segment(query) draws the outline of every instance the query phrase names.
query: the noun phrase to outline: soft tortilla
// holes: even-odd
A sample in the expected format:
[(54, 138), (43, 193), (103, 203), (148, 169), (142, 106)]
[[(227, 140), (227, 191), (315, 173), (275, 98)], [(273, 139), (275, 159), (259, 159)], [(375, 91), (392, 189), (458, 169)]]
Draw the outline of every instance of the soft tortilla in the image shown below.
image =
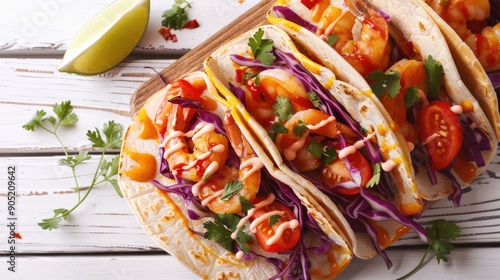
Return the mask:
[[(263, 259), (258, 257), (251, 260), (238, 261), (235, 255), (213, 242), (193, 233), (190, 229), (204, 232), (203, 224), (208, 218), (197, 220), (189, 220), (186, 210), (186, 205), (183, 199), (177, 195), (164, 192), (158, 189), (150, 182), (138, 182), (127, 176), (126, 172), (137, 167), (140, 162), (136, 162), (129, 156), (128, 151), (153, 155), (156, 160), (156, 172), (155, 179), (166, 185), (173, 184), (173, 180), (166, 178), (159, 173), (160, 158), (158, 150), (159, 144), (158, 140), (144, 140), (139, 137), (142, 127), (136, 116), (125, 134), (120, 161), (119, 178), (120, 186), (124, 196), (139, 222), (144, 228), (149, 236), (164, 250), (175, 257), (187, 267), (204, 279), (268, 279), (277, 273), (274, 266)], [(317, 272), (312, 278), (319, 279), (329, 279), (341, 271), (352, 259), (350, 244), (346, 243), (343, 233), (339, 234), (331, 225), (333, 221), (317, 209), (319, 203), (304, 190), (278, 169), (274, 165), (254, 139), (248, 138), (250, 131), (242, 131), (270, 173), (276, 178), (291, 185), (299, 198), (327, 235), (333, 242), (328, 253), (323, 255), (315, 254), (309, 254), (312, 267)], [(167, 90), (163, 89), (148, 100), (144, 107), (150, 119), (154, 119), (154, 115), (165, 96)], [(204, 72), (193, 72), (182, 77), (188, 81), (203, 78), (208, 86), (207, 95), (218, 96), (217, 92)], [(264, 252), (256, 242), (250, 247), (260, 254), (279, 258), (286, 261), (288, 256)], [(304, 241), (307, 245), (318, 244), (310, 235), (304, 235)], [(226, 108), (219, 102), (217, 112), (225, 112)], [(238, 123), (239, 118), (237, 112), (233, 110), (235, 119)]]
[[(472, 102), (474, 110), (466, 115), (476, 123), (489, 140), (492, 149), (482, 153), (486, 163), (484, 167), (477, 167), (476, 176), (482, 172), (495, 155), (497, 144), (497, 138), (495, 133), (480, 105), (463, 82), (455, 65), (442, 34), (434, 22), (421, 6), (414, 0), (399, 1), (397, 6), (390, 1), (380, 0), (369, 0), (368, 3), (376, 9), (382, 11), (391, 17), (390, 24), (401, 31), (419, 50), (423, 56), (431, 56), (443, 65), (445, 76), (444, 83), (454, 104), (460, 104), (464, 101)], [(371, 92), (369, 85), (359, 73), (352, 67), (331, 47), (313, 33), (298, 25), (277, 17), (273, 13), (271, 8), (268, 14), (268, 20), (286, 31), (305, 49), (312, 54), (341, 79), (367, 92)], [(438, 182), (437, 186), (431, 183), (425, 171), (416, 173), (417, 186), (424, 200), (435, 201), (447, 197), (454, 191), (450, 180), (443, 174), (437, 172)], [(305, 19), (311, 19), (311, 11), (306, 8), (297, 0), (288, 0), (286, 1), (278, 1), (276, 5), (285, 5), (292, 9), (300, 16)], [(343, 0), (331, 0), (331, 5), (343, 8)], [(376, 96), (368, 94), (372, 98), (375, 104), (384, 112), (382, 104), (376, 101)], [(471, 182), (466, 182), (460, 179), (460, 176), (455, 176), (463, 188)], [(389, 120), (391, 119), (387, 113), (383, 115)], [(403, 139), (400, 143), (406, 143)]]
[[(346, 108), (351, 116), (364, 127), (377, 133), (377, 141), (379, 146), (392, 148), (385, 156), (384, 160), (393, 159), (401, 162), (393, 172), (398, 181), (400, 189), (405, 191), (395, 193), (398, 208), (404, 203), (411, 203), (420, 213), (421, 207), (420, 196), (417, 190), (409, 159), (409, 152), (402, 148), (389, 123), (373, 101), (361, 91), (344, 82), (337, 80), (331, 71), (309, 60), (298, 51), (286, 33), (274, 26), (267, 25), (261, 27), (265, 33), (264, 37), (272, 39), (276, 48), (293, 54), (302, 64), (314, 69), (314, 74), (323, 85), (328, 85), (331, 81), (330, 91), (333, 97)], [(221, 93), (228, 99), (236, 99), (226, 87), (228, 83), (233, 81), (233, 66), (229, 54), (244, 54), (250, 52), (247, 44), (248, 38), (253, 36), (256, 30), (251, 30), (223, 46), (212, 54), (205, 62), (205, 70)], [(240, 103), (239, 106), (247, 124), (252, 130), (262, 146), (279, 168), (302, 186), (321, 203), (324, 208), (329, 210), (331, 217), (343, 217), (341, 213), (332, 201), (319, 190), (308, 180), (288, 168), (284, 162), (276, 146), (266, 131), (262, 127)], [(361, 258), (370, 258), (376, 255), (375, 250), (370, 241), (363, 239), (363, 244), (359, 244), (359, 238), (350, 237), (354, 245), (355, 255)], [(400, 237), (391, 236), (391, 243)], [(337, 223), (346, 225), (342, 220)], [(345, 230), (352, 231), (347, 225)]]

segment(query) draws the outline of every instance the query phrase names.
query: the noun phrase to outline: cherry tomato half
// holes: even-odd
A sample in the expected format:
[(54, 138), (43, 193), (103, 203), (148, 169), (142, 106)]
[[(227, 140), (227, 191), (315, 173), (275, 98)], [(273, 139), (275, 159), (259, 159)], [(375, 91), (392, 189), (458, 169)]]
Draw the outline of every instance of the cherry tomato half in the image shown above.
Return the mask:
[(293, 248), (299, 241), (301, 233), (301, 227), (300, 225), (293, 230), (289, 228), (285, 229), (278, 241), (272, 244), (268, 245), (266, 243), (270, 238), (274, 237), (279, 226), (285, 223), (297, 219), (292, 211), (292, 210), (280, 202), (275, 201), (272, 203), (264, 207), (257, 209), (254, 214), (250, 219), (252, 221), (263, 215), (272, 211), (283, 211), (284, 213), (275, 224), (269, 227), (270, 222), (270, 218), (265, 219), (257, 228), (255, 235), (258, 242), (263, 249), (268, 252), (279, 252)]
[[(350, 172), (345, 164), (343, 159), (337, 158), (323, 168), (321, 176), (322, 181), (327, 187), (331, 188), (340, 183), (348, 181), (352, 179)], [(360, 171), (361, 175), (361, 187), (365, 186), (372, 177), (372, 172), (370, 164), (366, 158), (358, 151), (347, 156), (346, 158), (352, 167)], [(346, 195), (351, 195), (358, 194), (361, 190), (358, 188), (352, 188), (336, 187), (336, 190), (340, 193)], [(338, 149), (338, 144), (333, 145)]]
[(439, 170), (448, 166), (457, 155), (461, 148), (463, 139), (463, 132), (458, 115), (453, 112), (449, 103), (442, 101), (432, 101), (429, 105), (418, 112), (419, 124), (421, 135), (420, 139), (422, 143), (426, 144), (431, 157), (431, 167), (435, 170)]

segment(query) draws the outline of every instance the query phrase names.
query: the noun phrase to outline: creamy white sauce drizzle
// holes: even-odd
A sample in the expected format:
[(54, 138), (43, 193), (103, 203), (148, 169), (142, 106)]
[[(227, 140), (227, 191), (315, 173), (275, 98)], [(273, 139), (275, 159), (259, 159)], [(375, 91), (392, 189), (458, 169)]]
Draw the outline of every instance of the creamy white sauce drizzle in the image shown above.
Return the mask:
[(264, 221), (274, 215), (278, 215), (281, 216), (285, 214), (285, 212), (283, 211), (270, 211), (272, 212), (268, 212), (251, 222), (250, 227), (251, 232), (255, 233), (257, 231), (257, 227)]
[(438, 133), (433, 133), (433, 134), (426, 138), (425, 141), (422, 142), (423, 145), (426, 145), (432, 141), (436, 138), (440, 136), (442, 136)]
[(239, 251), (238, 251), (235, 256), (237, 260), (241, 260), (243, 259), (245, 254), (243, 253), (245, 252)]
[(410, 152), (414, 150), (415, 146), (416, 145), (412, 142), (407, 141), (406, 143), (408, 148)]
[(389, 172), (393, 170), (398, 164), (396, 163), (391, 159), (390, 159), (386, 161), (381, 163), (381, 167), (384, 171)]
[(319, 129), (324, 126), (331, 122), (335, 121), (337, 119), (333, 116), (331, 116), (325, 120), (321, 120), (318, 124), (314, 125), (307, 125), (308, 131), (301, 136), (298, 140), (288, 147), (283, 150), (284, 157), (288, 160), (294, 160), (296, 156), (298, 151), (303, 147), (306, 141), (307, 136), (308, 136), (310, 131), (313, 131)]
[(209, 203), (223, 195), (224, 190), (220, 190), (202, 200), (201, 202), (202, 206), (207, 206)]
[(271, 245), (277, 242), (281, 237), (283, 233), (286, 229), (291, 229), (293, 230), (299, 226), (299, 224), (298, 220), (294, 219), (294, 220), (289, 221), (281, 224), (277, 229), (274, 236), (267, 240), (266, 243), (267, 245)]
[(454, 105), (450, 107), (450, 109), (453, 113), (457, 114), (461, 114), (463, 112), (463, 108), (459, 105)]
[(264, 166), (262, 161), (257, 157), (253, 157), (253, 158), (246, 160), (240, 164), (240, 170), (242, 170), (248, 167), (252, 167), (242, 176), (241, 181), (244, 181), (250, 176), (254, 173), (259, 170)]
[(345, 158), (347, 156), (356, 152), (356, 150), (361, 148), (365, 146), (365, 142), (368, 141), (375, 136), (376, 133), (374, 132), (372, 133), (360, 140), (356, 142), (352, 145), (351, 146), (347, 146), (339, 151), (338, 153), (338, 157), (341, 159)]
[(247, 215), (240, 220), (237, 226), (235, 231), (231, 234), (231, 239), (236, 239), (238, 231), (250, 218), (255, 212), (257, 210), (261, 208), (271, 204), (275, 199), (275, 195), (271, 193), (272, 194), (269, 194), (267, 198), (254, 205), (254, 208), (250, 209), (247, 213)]
[(198, 196), (199, 194), (200, 189), (206, 182), (210, 176), (216, 172), (219, 168), (219, 163), (215, 161), (213, 163), (212, 161), (206, 169), (204, 174), (203, 175), (202, 180), (198, 181), (197, 183), (193, 185), (192, 190), (193, 195)]
[(423, 108), (427, 107), (429, 104), (429, 102), (424, 92), (420, 89), (418, 89), (418, 91), (419, 99), (424, 103), (422, 104)]

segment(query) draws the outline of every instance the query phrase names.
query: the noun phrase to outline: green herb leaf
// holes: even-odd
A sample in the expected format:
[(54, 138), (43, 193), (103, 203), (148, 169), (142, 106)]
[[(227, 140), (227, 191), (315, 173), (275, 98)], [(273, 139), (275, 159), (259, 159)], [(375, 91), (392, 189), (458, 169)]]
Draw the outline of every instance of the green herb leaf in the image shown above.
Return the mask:
[(255, 208), (255, 205), (254, 205), (247, 199), (243, 196), (240, 195), (240, 203), (242, 208), (242, 212), (246, 214), (247, 214), (250, 209)]
[(329, 35), (326, 41), (326, 42), (329, 46), (333, 46), (338, 40), (338, 35), (334, 34), (330, 34), (332, 35)]
[(396, 280), (402, 280), (408, 278), (420, 270), (426, 263), (426, 256), (430, 249), (432, 249), (434, 253), (439, 264), (441, 260), (448, 262), (448, 256), (454, 248), (450, 241), (454, 240), (461, 236), (461, 231), (459, 227), (453, 222), (449, 222), (443, 219), (433, 220), (430, 227), (425, 227), (427, 239), (430, 244), (419, 263), (414, 269), (405, 275)]
[(292, 130), (294, 135), (298, 137), (302, 137), (305, 134), (308, 129), (307, 125), (301, 120), (299, 120), (296, 126), (294, 126)]
[(69, 210), (62, 208), (58, 208), (60, 209), (53, 209), (54, 215), (52, 218), (43, 219), (42, 222), (38, 223), (38, 224), (42, 229), (51, 231), (50, 230), (59, 228), (59, 223), (63, 220), (61, 219), (66, 219), (68, 214), (69, 214)]
[(162, 15), (163, 18), (161, 22), (162, 26), (169, 27), (175, 30), (180, 30), (189, 20), (186, 11), (186, 9), (191, 7), (187, 1), (183, 0), (175, 0), (175, 2), (171, 9), (164, 11)]
[(239, 180), (235, 180), (229, 183), (228, 183), (224, 186), (224, 190), (222, 195), (220, 199), (223, 200), (227, 200), (229, 199), (240, 191), (242, 190), (242, 184)]
[(87, 154), (89, 153), (86, 151), (80, 151), (79, 154), (72, 156), (67, 156), (66, 158), (58, 160), (59, 165), (63, 166), (67, 166), (72, 168), (73, 169), (77, 166), (83, 162), (91, 159), (91, 156)]
[(274, 122), (271, 127), (271, 129), (268, 133), (271, 138), (273, 141), (274, 142), (278, 133), (288, 133), (288, 129), (281, 123), (277, 122)]
[(411, 86), (413, 87), (410, 87), (405, 90), (404, 103), (405, 108), (409, 108), (414, 105), (413, 104), (419, 100), (420, 100), (418, 89), (416, 86)]
[(325, 165), (327, 165), (337, 158), (337, 154), (336, 150), (332, 147), (330, 146), (326, 146), (324, 149), (321, 159), (322, 163)]
[(372, 166), (372, 178), (367, 182), (366, 187), (367, 188), (371, 188), (378, 184), (380, 182), (381, 172), (382, 171), (380, 163), (373, 163)]
[(380, 70), (378, 70), (370, 73), (367, 77), (367, 79), (375, 81), (369, 84), (371, 88), (378, 98), (382, 98), (385, 94), (393, 98), (399, 93), (401, 87), (400, 84), (400, 75), (398, 72), (391, 70), (387, 73)]
[(54, 104), (53, 109), (54, 112), (58, 118), (60, 126), (61, 125), (73, 125), (77, 122), (78, 118), (76, 114), (74, 113), (73, 112), (73, 108), (70, 101), (66, 101), (59, 104), (58, 103)]
[(249, 251), (248, 243), (253, 241), (253, 237), (249, 235), (244, 232), (244, 227), (238, 231), (236, 240), (231, 239), (231, 234), (235, 231), (240, 219), (239, 217), (233, 214), (216, 214), (213, 221), (208, 221), (203, 224), (203, 227), (207, 230), (204, 234), (204, 237), (217, 243), (227, 250), (233, 252), (233, 242), (236, 242), (240, 248), (244, 253), (248, 253)]
[(36, 127), (42, 126), (42, 122), (47, 118), (43, 118), (46, 116), (46, 111), (42, 110), (38, 110), (33, 117), (29, 122), (22, 126), (23, 128), (24, 129), (28, 131), (34, 131)]
[(306, 149), (309, 152), (315, 157), (319, 159), (321, 159), (325, 148), (322, 143), (317, 142), (314, 140), (312, 140), (308, 145)]
[(283, 122), (287, 121), (293, 116), (294, 112), (289, 98), (287, 97), (278, 96), (276, 99), (276, 102), (272, 107), (274, 110), (275, 115), (278, 116), (279, 121)]
[(321, 103), (318, 96), (316, 92), (312, 91), (308, 93), (309, 98), (311, 102), (315, 108), (319, 108), (321, 104)]
[(428, 84), (428, 94), (431, 98), (435, 100), (439, 99), (439, 93), (444, 75), (444, 71), (442, 65), (438, 61), (434, 60), (432, 56), (428, 56), (424, 61), (424, 67), (426, 72)]
[(109, 122), (104, 124), (102, 130), (104, 138), (102, 136), (100, 130), (96, 128), (95, 131), (88, 131), (87, 134), (88, 139), (92, 142), (93, 146), (94, 147), (106, 149), (113, 148), (120, 148), (122, 141), (122, 126), (114, 121), (107, 121)]
[(272, 52), (273, 48), (273, 40), (269, 39), (262, 39), (265, 31), (261, 28), (259, 28), (253, 37), (249, 38), (248, 46), (250, 46), (255, 59), (259, 60), (263, 64), (268, 67), (276, 58)]
[(275, 214), (276, 215), (272, 215), (270, 218), (269, 225), (269, 227), (271, 227), (276, 224), (278, 223), (281, 218), (281, 215)]

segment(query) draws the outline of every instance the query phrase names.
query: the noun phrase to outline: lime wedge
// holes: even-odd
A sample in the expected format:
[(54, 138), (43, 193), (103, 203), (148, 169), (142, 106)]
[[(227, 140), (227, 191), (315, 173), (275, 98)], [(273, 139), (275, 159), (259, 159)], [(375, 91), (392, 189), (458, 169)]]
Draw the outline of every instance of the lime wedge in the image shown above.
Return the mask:
[(65, 53), (62, 62), (58, 68), (59, 71), (85, 75), (92, 75), (105, 72), (116, 66), (128, 56), (136, 46), (142, 37), (148, 24), (150, 8), (150, 0), (118, 0), (107, 7), (91, 19), (79, 32), (74, 38)]

